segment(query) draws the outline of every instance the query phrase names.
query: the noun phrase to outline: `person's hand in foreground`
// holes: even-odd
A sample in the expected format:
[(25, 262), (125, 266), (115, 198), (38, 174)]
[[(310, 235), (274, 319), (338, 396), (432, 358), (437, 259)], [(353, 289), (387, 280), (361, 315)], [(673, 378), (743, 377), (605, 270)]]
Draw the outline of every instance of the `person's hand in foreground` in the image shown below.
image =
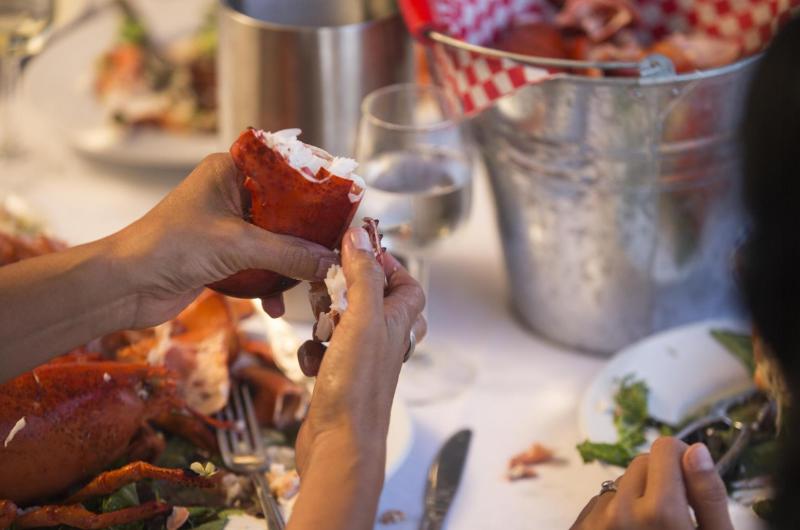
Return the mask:
[[(421, 287), (390, 255), (385, 254), (384, 269), (375, 261), (367, 234), (362, 228), (348, 230), (342, 245), (342, 262), (348, 286), (348, 306), (324, 355), (314, 360), (300, 359), (305, 363), (318, 363), (317, 381), (308, 414), (299, 434), (296, 446), (297, 465), (301, 475), (301, 488), (288, 528), (292, 530), (306, 529), (353, 530), (373, 528), (384, 475), (386, 443), (391, 406), (404, 355), (408, 348), (411, 329), (420, 340), (427, 330), (421, 315), (424, 305), (424, 296)], [(388, 290), (384, 294), (384, 278), (388, 278)]]
[[(653, 445), (650, 453), (636, 457), (626, 471), (616, 482), (617, 490), (603, 493), (591, 499), (572, 526), (572, 530), (695, 530), (733, 530), (728, 510), (728, 500), (725, 486), (717, 473), (707, 448), (701, 444), (695, 444), (690, 447), (677, 439), (665, 437), (657, 440)], [(691, 520), (689, 507), (693, 508), (698, 527)]]
[[(290, 237), (273, 234), (243, 220), (242, 178), (228, 154), (214, 154), (205, 158), (186, 179), (141, 219), (107, 238), (60, 252), (27, 260), (0, 268), (0, 374), (0, 381), (13, 377), (94, 338), (116, 330), (141, 328), (161, 323), (173, 317), (200, 293), (203, 286), (249, 268), (268, 269), (293, 278), (315, 280), (324, 279), (327, 269), (338, 260), (335, 253), (321, 246)], [(268, 313), (278, 317), (283, 311), (282, 299), (278, 298), (262, 301)]]

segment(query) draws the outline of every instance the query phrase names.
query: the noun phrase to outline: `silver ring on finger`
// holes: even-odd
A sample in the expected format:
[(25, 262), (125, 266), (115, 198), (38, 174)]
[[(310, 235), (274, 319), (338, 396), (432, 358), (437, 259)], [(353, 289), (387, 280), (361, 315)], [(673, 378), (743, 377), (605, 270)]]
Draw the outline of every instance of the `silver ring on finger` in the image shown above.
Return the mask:
[(616, 481), (612, 480), (606, 480), (601, 483), (601, 487), (600, 491), (599, 496), (601, 496), (606, 493), (612, 492), (612, 493), (617, 491), (617, 486)]
[(409, 359), (413, 354), (415, 350), (416, 346), (416, 338), (415, 334), (413, 330), (411, 330), (409, 336), (409, 346), (407, 350), (404, 355), (403, 361), (404, 363), (409, 360)]

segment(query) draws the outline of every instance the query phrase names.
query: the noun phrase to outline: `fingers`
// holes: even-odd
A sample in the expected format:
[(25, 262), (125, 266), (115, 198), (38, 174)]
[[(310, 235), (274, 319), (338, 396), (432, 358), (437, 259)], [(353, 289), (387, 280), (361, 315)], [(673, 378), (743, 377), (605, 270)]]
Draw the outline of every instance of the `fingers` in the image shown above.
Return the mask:
[(298, 359), (300, 367), (304, 374), (309, 377), (316, 377), (318, 373), (325, 353), (327, 349), (325, 345), (319, 342), (311, 340), (307, 340), (302, 344), (298, 350)]
[(235, 272), (249, 268), (270, 270), (288, 277), (305, 280), (319, 280), (324, 278), (330, 266), (338, 262), (337, 255), (332, 251), (320, 245), (289, 236), (275, 234), (238, 219), (230, 221), (238, 226), (233, 233), (231, 249), (234, 263)]
[(389, 291), (384, 301), (384, 305), (387, 324), (391, 326), (390, 333), (396, 337), (401, 337), (407, 344), (409, 331), (413, 329), (418, 340), (422, 339), (427, 331), (427, 324), (423, 318), (419, 319), (425, 306), (425, 296), (420, 285), (397, 261), (394, 257), (387, 253), (384, 256), (384, 268), (388, 274)]
[[(243, 186), (244, 177), (238, 170), (230, 154), (226, 153), (214, 153), (205, 157), (192, 173), (192, 177), (196, 176), (208, 183), (208, 190), (217, 195), (214, 199), (219, 199), (223, 208), (230, 213), (240, 217), (244, 210), (243, 206), (249, 198), (249, 194)], [(197, 187), (196, 178), (192, 178), (189, 185)]]
[(423, 315), (419, 315), (412, 329), (414, 333), (417, 343), (421, 342), (427, 334), (427, 321)]
[(278, 318), (282, 316), (285, 312), (285, 306), (282, 294), (277, 296), (261, 300), (263, 310), (271, 317), (274, 318)]
[(371, 242), (365, 230), (361, 228), (351, 228), (346, 232), (342, 245), (342, 264), (347, 282), (348, 292), (348, 309), (343, 318), (366, 320), (366, 317), (383, 316), (383, 298), (386, 275), (380, 265), (373, 255)]
[(698, 443), (693, 445), (684, 453), (682, 461), (683, 474), (689, 502), (693, 509), (700, 529), (727, 530), (734, 529), (729, 515), (727, 493), (723, 481), (715, 469), (713, 460), (706, 446)]
[(691, 522), (681, 466), (682, 457), (687, 448), (686, 444), (675, 438), (663, 437), (656, 440), (652, 446), (648, 461), (648, 468), (644, 495), (639, 504), (639, 514), (642, 520), (652, 527), (659, 528), (676, 528), (691, 527)]
[(677, 492), (683, 492), (683, 481), (681, 465), (681, 459), (687, 447), (686, 444), (674, 438), (663, 437), (656, 440), (652, 446), (649, 459), (649, 465), (646, 482), (646, 496), (658, 499), (669, 498)]
[(571, 527), (570, 526), (571, 530), (576, 530), (580, 525), (592, 512), (600, 496), (596, 496), (591, 498), (581, 511)]
[(644, 495), (648, 473), (649, 459), (649, 455), (643, 454), (635, 458), (628, 467), (624, 475), (618, 481), (618, 489), (616, 495), (617, 501), (628, 503), (636, 500)]

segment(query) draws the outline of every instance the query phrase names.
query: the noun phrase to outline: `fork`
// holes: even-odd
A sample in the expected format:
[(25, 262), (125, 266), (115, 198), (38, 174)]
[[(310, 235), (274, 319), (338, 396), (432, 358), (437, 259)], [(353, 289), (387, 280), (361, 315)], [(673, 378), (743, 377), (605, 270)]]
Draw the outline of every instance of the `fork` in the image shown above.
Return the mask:
[(224, 429), (217, 429), (217, 438), (223, 461), (229, 470), (238, 474), (248, 475), (254, 484), (267, 524), (268, 530), (284, 530), (285, 524), (277, 504), (270, 491), (269, 485), (264, 473), (270, 466), (264, 451), (264, 445), (260, 429), (256, 418), (249, 388), (245, 385), (233, 382), (227, 406), (219, 413), (220, 419), (230, 422), (235, 427)]

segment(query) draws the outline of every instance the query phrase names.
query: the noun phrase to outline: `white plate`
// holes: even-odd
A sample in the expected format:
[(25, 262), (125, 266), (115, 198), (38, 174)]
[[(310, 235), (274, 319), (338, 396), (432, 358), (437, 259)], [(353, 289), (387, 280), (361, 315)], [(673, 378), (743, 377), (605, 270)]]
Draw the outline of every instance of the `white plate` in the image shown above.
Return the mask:
[[(313, 380), (304, 377), (298, 366), (296, 354), (297, 350), (305, 339), (300, 339), (311, 335), (311, 325), (291, 325), (283, 319), (273, 319), (266, 314), (258, 301), (253, 301), (257, 314), (261, 317), (259, 324), (261, 332), (266, 332), (275, 357), (276, 364), (292, 379), (313, 385)], [(413, 424), (407, 407), (400, 399), (396, 398), (393, 404), (387, 439), (387, 451), (385, 467), (385, 475), (387, 480), (396, 472), (408, 455), (413, 441)], [(257, 331), (256, 327), (251, 329)]]
[[(146, 129), (136, 131), (112, 126), (104, 109), (94, 97), (92, 89), (94, 67), (99, 56), (110, 47), (116, 37), (119, 20), (116, 9), (106, 8), (90, 19), (59, 38), (39, 56), (32, 61), (25, 75), (25, 94), (32, 104), (52, 120), (54, 130), (63, 135), (70, 145), (86, 156), (111, 164), (144, 168), (185, 169), (193, 167), (207, 154), (220, 150), (216, 134), (178, 134)], [(158, 19), (161, 32), (175, 35), (186, 31), (186, 17), (165, 16)], [(186, 12), (199, 12), (198, 3), (188, 0), (174, 1), (167, 3), (173, 10), (183, 4)], [(170, 20), (175, 21), (170, 30)], [(186, 2), (193, 3), (193, 10)], [(150, 7), (146, 1), (142, 7)]]
[[(650, 389), (649, 408), (652, 415), (669, 423), (676, 423), (701, 406), (723, 397), (735, 394), (753, 386), (752, 380), (743, 365), (710, 336), (711, 329), (726, 329), (746, 332), (747, 328), (743, 323), (724, 320), (715, 320), (679, 327), (649, 337), (622, 350), (613, 357), (596, 376), (583, 396), (579, 409), (579, 426), (583, 437), (595, 441), (616, 442), (616, 435), (611, 412), (612, 400), (620, 379), (629, 374), (646, 381)], [(748, 507), (731, 502), (730, 508), (736, 530), (760, 529), (764, 526)]]

